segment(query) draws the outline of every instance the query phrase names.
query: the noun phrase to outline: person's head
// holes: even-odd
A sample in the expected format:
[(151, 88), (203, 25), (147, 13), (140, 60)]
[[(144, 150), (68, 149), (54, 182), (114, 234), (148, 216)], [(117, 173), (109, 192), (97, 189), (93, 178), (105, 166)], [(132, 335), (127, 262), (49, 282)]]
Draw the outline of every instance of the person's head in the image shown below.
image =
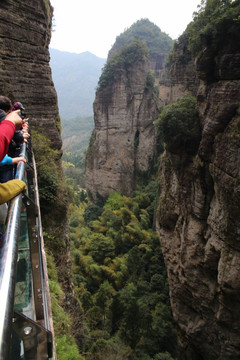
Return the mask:
[(21, 113), (20, 111), (19, 116), (21, 116), (23, 120), (26, 116), (26, 115), (24, 111), (25, 109), (22, 104), (21, 102), (15, 102), (13, 106), (12, 105), (12, 109), (13, 111), (17, 110), (21, 110)]
[(13, 106), (12, 107), (13, 112), (15, 110), (25, 110), (25, 109), (22, 104), (21, 102), (15, 102)]
[(0, 109), (1, 109), (7, 113), (11, 111), (12, 108), (12, 104), (11, 100), (7, 97), (2, 95), (0, 95)]

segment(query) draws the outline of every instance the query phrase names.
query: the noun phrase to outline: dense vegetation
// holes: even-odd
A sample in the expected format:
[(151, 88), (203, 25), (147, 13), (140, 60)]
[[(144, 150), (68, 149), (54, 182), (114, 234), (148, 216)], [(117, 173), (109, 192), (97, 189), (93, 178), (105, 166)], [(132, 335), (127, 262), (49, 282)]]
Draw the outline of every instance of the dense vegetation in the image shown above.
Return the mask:
[(162, 53), (168, 53), (171, 49), (173, 44), (173, 40), (165, 33), (161, 32), (160, 28), (151, 22), (147, 18), (139, 20), (117, 37), (115, 42), (110, 52), (110, 58), (114, 52), (119, 50), (123, 46), (129, 44), (136, 39), (143, 41), (146, 43), (149, 50), (150, 55)]
[(201, 133), (200, 123), (197, 115), (196, 108), (196, 98), (190, 95), (185, 95), (178, 99), (175, 103), (165, 106), (160, 114), (158, 119), (155, 123), (158, 131), (158, 135), (161, 140), (165, 143), (167, 150), (174, 153), (183, 150), (189, 153), (194, 153), (196, 150), (199, 144)]
[(167, 277), (159, 240), (153, 229), (154, 207), (158, 184), (153, 181), (143, 190), (138, 190), (131, 199), (118, 193), (111, 193), (103, 208), (96, 205), (89, 205), (82, 203), (78, 206), (73, 206), (70, 221), (72, 254), (74, 261), (73, 266), (75, 289), (82, 307), (84, 316), (82, 334), (82, 354), (89, 360), (117, 359), (170, 360), (176, 354), (176, 337), (172, 321), (169, 302)]
[(208, 45), (213, 48), (221, 46), (222, 41), (229, 41), (229, 39), (236, 42), (236, 46), (239, 46), (240, 18), (240, 0), (202, 0), (199, 11), (194, 14), (195, 16), (193, 21), (188, 26), (183, 36), (188, 35), (189, 49), (195, 56)]
[(38, 178), (39, 194), (40, 198), (41, 210), (43, 215), (48, 212), (49, 207), (53, 206), (53, 205), (57, 200), (57, 196), (59, 188), (63, 182), (63, 179), (59, 172), (58, 163), (57, 161), (59, 157), (57, 150), (54, 150), (50, 147), (51, 141), (42, 134), (34, 130), (31, 131), (35, 158), (37, 163)]
[(102, 73), (99, 80), (97, 90), (100, 91), (108, 86), (112, 85), (115, 79), (121, 76), (121, 74), (134, 64), (144, 61), (148, 58), (149, 53), (145, 42), (136, 39), (129, 44), (125, 45), (116, 53), (114, 55), (105, 65)]

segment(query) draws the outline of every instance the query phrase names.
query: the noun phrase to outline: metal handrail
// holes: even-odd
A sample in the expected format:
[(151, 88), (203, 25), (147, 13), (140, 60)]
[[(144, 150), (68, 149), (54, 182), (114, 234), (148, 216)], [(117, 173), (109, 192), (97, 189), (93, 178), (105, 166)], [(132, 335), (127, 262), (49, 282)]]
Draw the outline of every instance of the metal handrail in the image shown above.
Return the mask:
[[(0, 312), (0, 359), (8, 359), (11, 340), (12, 319), (13, 313), (16, 272), (18, 253), (18, 241), (20, 229), (20, 217), (22, 205), (22, 194), (20, 194), (10, 201), (5, 233), (0, 251), (0, 297), (1, 301)], [(25, 166), (24, 162), (21, 161), (18, 166), (17, 169), (16, 179), (23, 180), (24, 176)], [(26, 147), (25, 143), (22, 147), (21, 157), (26, 155)]]
[[(53, 335), (54, 331), (52, 321), (49, 288), (47, 272), (47, 268), (42, 231), (38, 191), (36, 166), (33, 154), (31, 148), (31, 142), (29, 142), (27, 147), (24, 143), (21, 148), (21, 152), (20, 156), (27, 157), (28, 163), (27, 165), (22, 161), (18, 164), (15, 179), (24, 180), (27, 173), (27, 182), (28, 186), (27, 195), (20, 194), (10, 201), (8, 213), (2, 245), (0, 248), (0, 360), (8, 360), (10, 357), (10, 349), (13, 344), (12, 339), (12, 334), (15, 333), (23, 344), (24, 350), (24, 358), (28, 359), (56, 359), (55, 346)], [(33, 301), (30, 307), (23, 309), (19, 312), (16, 309), (15, 294), (15, 290), (18, 283), (16, 281), (18, 268), (17, 267), (19, 253), (18, 246), (20, 233), (21, 215), (23, 209), (22, 202), (24, 202), (24, 208), (23, 215), (27, 211), (27, 239), (29, 246), (31, 265), (32, 297)], [(16, 297), (19, 293), (16, 289)], [(31, 308), (33, 312), (28, 312)]]

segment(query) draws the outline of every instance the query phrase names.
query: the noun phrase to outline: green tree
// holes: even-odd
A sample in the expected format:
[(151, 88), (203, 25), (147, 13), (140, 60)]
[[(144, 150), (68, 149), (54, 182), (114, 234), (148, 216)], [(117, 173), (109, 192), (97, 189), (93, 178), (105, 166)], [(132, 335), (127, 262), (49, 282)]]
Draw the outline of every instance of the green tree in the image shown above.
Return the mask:
[(131, 346), (134, 350), (136, 346), (140, 339), (140, 327), (141, 317), (140, 310), (138, 305), (137, 288), (133, 283), (129, 283), (125, 288), (120, 291), (120, 296), (119, 300), (123, 310), (120, 327), (119, 326), (121, 337)]
[(102, 210), (102, 208), (97, 205), (93, 204), (91, 204), (86, 207), (83, 214), (83, 217), (87, 225), (90, 225), (92, 221), (96, 220), (101, 214)]
[(104, 209), (117, 210), (119, 210), (122, 206), (123, 208), (124, 202), (123, 198), (121, 194), (117, 192), (110, 192), (109, 196), (108, 197), (104, 206)]
[(103, 263), (105, 258), (112, 258), (114, 255), (115, 248), (113, 240), (109, 237), (105, 236), (102, 234), (96, 234), (98, 233), (94, 234), (90, 237), (90, 243), (89, 245), (90, 253), (95, 262), (102, 264)]

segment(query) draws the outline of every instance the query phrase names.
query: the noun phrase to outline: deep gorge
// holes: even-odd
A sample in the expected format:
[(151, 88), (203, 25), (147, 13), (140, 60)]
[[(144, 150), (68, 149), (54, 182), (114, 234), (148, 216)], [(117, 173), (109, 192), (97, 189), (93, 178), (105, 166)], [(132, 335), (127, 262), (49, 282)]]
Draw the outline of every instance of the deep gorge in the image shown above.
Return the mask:
[[(239, 239), (240, 230), (239, 219), (240, 188), (239, 167), (239, 135), (240, 125), (239, 102), (240, 96), (239, 1), (208, 1), (206, 11), (199, 12), (198, 20), (179, 38), (167, 60), (168, 50), (146, 56), (148, 50), (140, 43), (135, 43), (134, 53), (139, 50), (139, 56), (126, 66), (124, 60), (107, 86), (99, 86), (94, 104), (95, 127), (87, 154), (86, 167), (87, 189), (91, 204), (105, 201), (112, 190), (127, 196), (132, 195), (140, 181), (145, 180), (145, 186), (154, 174), (158, 187), (155, 224), (162, 248), (168, 279), (171, 307), (179, 338), (178, 360), (218, 360), (236, 359), (240, 357), (239, 339), (240, 327), (239, 317), (240, 293), (239, 270), (240, 266)], [(22, 100), (30, 115), (30, 124), (33, 130), (42, 133), (35, 135), (36, 157), (39, 164), (39, 182), (49, 182), (51, 193), (43, 191), (44, 203), (42, 211), (46, 245), (49, 250), (50, 276), (63, 285), (62, 305), (74, 320), (70, 326), (80, 349), (82, 345), (78, 335), (82, 330), (81, 307), (74, 296), (71, 268), (68, 216), (68, 197), (66, 187), (58, 179), (62, 179), (60, 121), (58, 112), (57, 95), (52, 82), (48, 48), (51, 34), (52, 9), (49, 1), (22, 1), (18, 4), (11, 0), (4, 0), (0, 7), (1, 74), (0, 83), (1, 92), (14, 100)], [(172, 146), (166, 141), (159, 148), (158, 130), (155, 124), (164, 106), (173, 104), (185, 94), (196, 97), (196, 114), (202, 133), (191, 152), (182, 145)], [(44, 143), (54, 161), (56, 174), (53, 180), (48, 165), (38, 156), (38, 143)], [(116, 44), (109, 56), (109, 63), (119, 49)], [(45, 144), (41, 135), (48, 139)], [(123, 357), (128, 353), (126, 348)]]

